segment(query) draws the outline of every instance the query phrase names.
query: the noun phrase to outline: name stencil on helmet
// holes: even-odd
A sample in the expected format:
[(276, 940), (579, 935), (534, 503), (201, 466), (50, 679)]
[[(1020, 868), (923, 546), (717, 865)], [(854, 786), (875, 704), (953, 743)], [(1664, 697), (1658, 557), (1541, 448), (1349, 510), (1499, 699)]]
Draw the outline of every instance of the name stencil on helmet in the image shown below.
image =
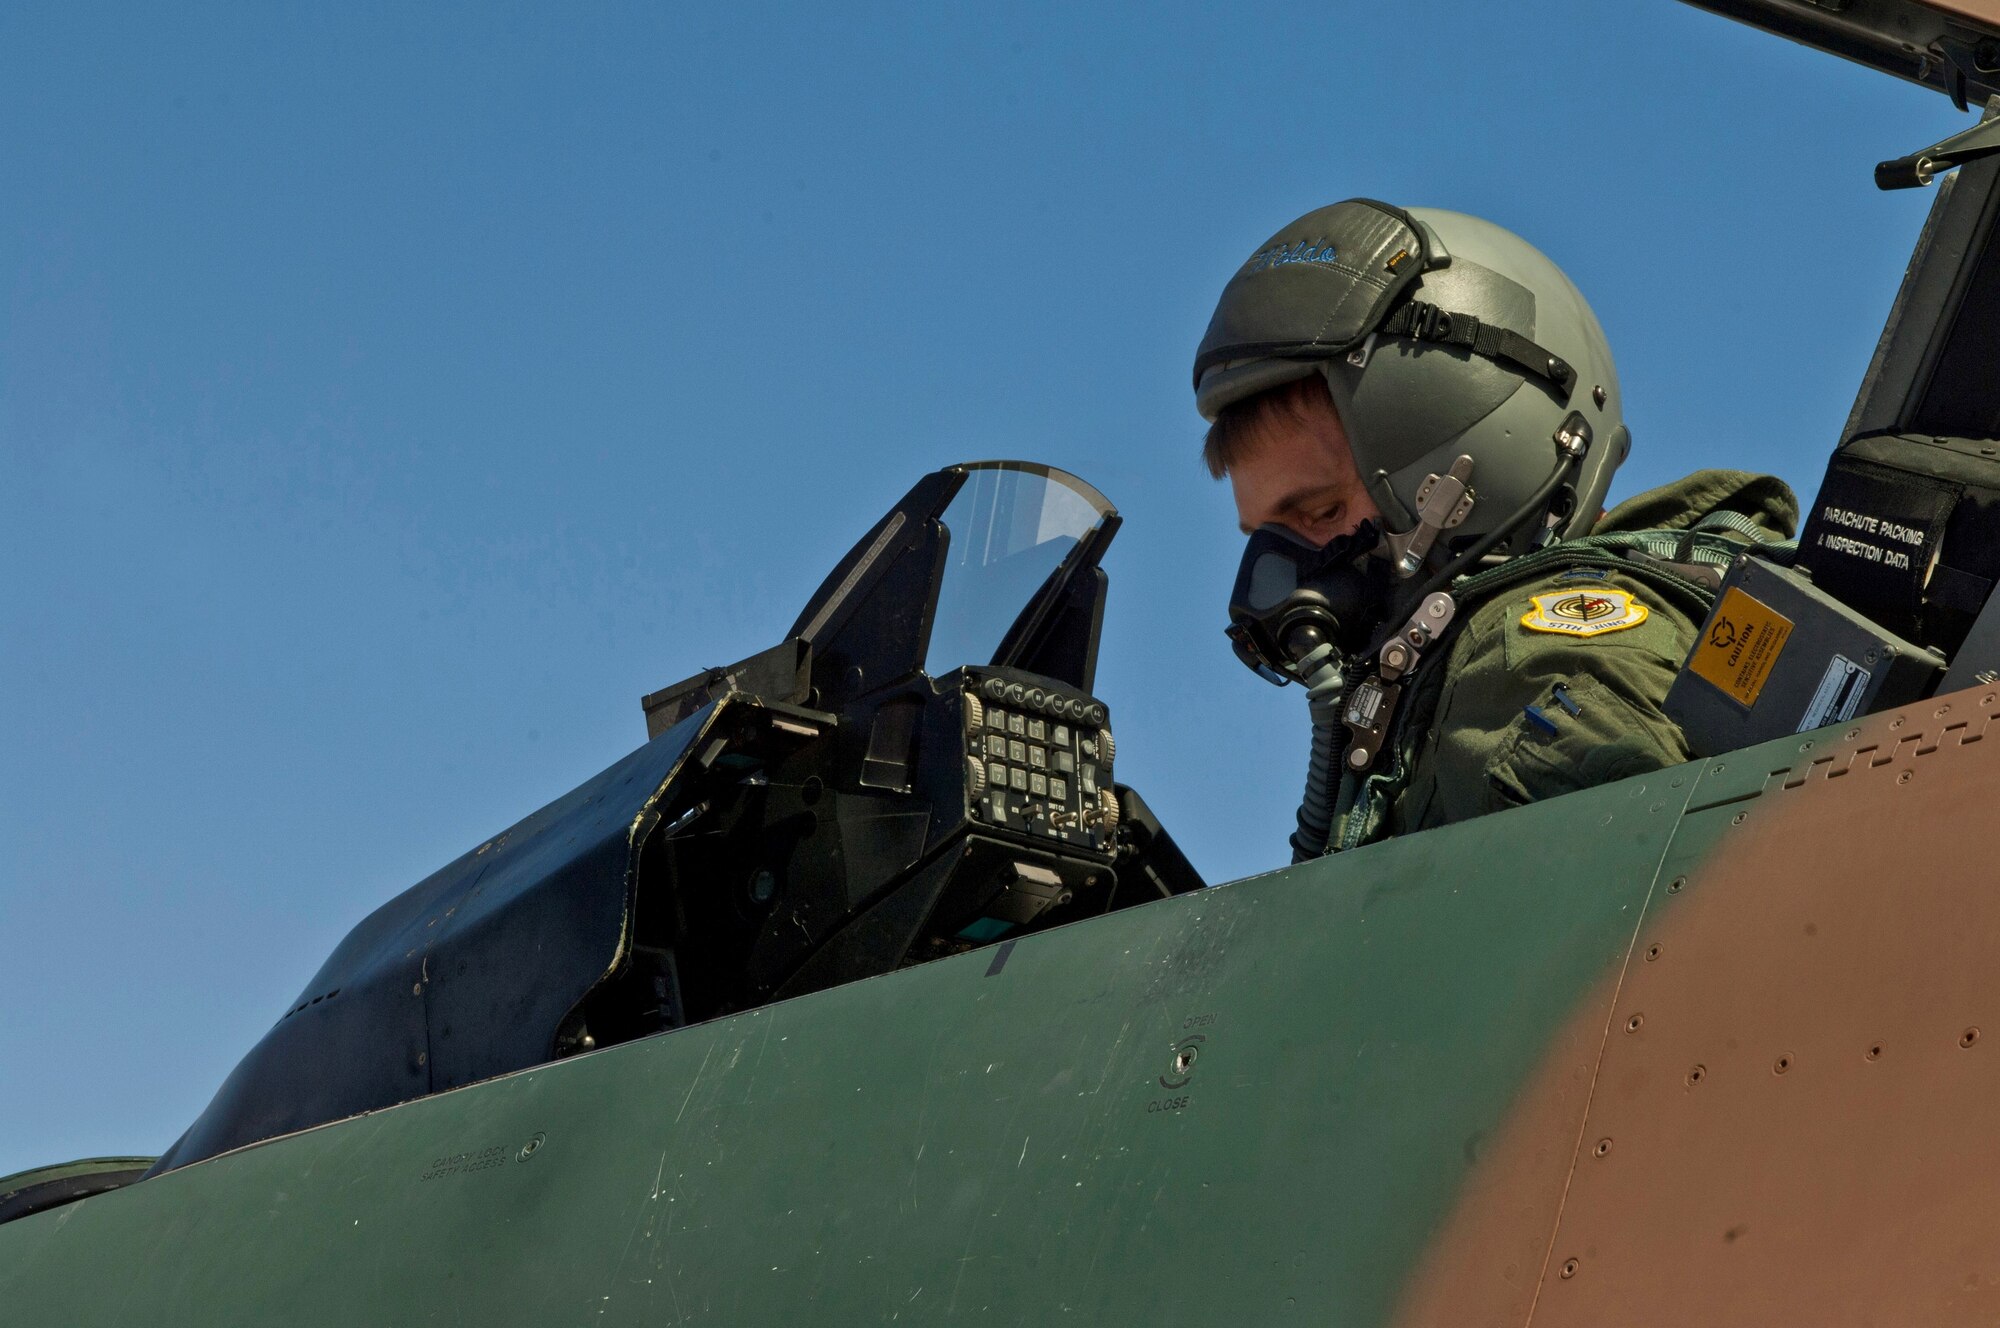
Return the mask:
[(1336, 247), (1331, 243), (1315, 239), (1298, 241), (1290, 245), (1278, 243), (1256, 253), (1245, 266), (1245, 273), (1259, 272), (1270, 268), (1298, 263), (1333, 264), (1337, 261)]
[(1533, 595), (1531, 610), (1520, 619), (1521, 625), (1533, 631), (1581, 637), (1589, 637), (1635, 627), (1647, 621), (1649, 609), (1630, 592), (1608, 588)]

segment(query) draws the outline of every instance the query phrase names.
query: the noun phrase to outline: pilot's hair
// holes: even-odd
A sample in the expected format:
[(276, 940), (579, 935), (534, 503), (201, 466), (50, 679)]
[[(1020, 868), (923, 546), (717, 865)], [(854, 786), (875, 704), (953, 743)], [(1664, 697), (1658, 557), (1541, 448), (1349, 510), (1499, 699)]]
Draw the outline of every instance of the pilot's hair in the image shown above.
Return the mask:
[(1275, 419), (1282, 418), (1305, 424), (1321, 408), (1328, 412), (1336, 411), (1324, 377), (1314, 373), (1234, 402), (1222, 410), (1207, 430), (1201, 456), (1210, 477), (1220, 480), (1255, 449), (1260, 438)]

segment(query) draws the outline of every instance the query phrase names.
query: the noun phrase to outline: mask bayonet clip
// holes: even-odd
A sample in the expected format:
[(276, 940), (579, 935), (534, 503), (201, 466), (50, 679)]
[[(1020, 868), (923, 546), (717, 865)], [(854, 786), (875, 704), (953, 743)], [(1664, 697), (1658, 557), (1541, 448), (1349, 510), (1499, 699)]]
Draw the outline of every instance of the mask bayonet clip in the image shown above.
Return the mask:
[(1357, 684), (1342, 715), (1351, 735), (1346, 761), (1349, 770), (1361, 774), (1375, 763), (1401, 697), (1402, 679), (1414, 672), (1425, 651), (1441, 636), (1454, 618), (1456, 606), (1451, 594), (1441, 591), (1428, 595), (1401, 630), (1387, 640), (1377, 654), (1377, 671)]
[(1460, 455), (1452, 464), (1447, 475), (1432, 473), (1420, 485), (1415, 496), (1416, 523), (1406, 534), (1387, 533), (1384, 538), (1393, 555), (1396, 575), (1406, 579), (1418, 573), (1439, 535), (1461, 524), (1469, 515), (1476, 503), (1476, 496), (1469, 486), (1474, 464), (1470, 455)]

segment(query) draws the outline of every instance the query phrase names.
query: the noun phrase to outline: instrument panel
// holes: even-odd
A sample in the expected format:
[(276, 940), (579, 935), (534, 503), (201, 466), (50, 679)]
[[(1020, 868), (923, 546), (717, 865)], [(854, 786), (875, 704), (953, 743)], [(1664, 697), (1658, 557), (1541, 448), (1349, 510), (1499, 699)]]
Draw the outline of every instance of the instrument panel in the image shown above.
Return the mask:
[(968, 668), (961, 697), (969, 814), (980, 824), (1095, 853), (1110, 852), (1121, 808), (1112, 786), (1115, 745), (1105, 706), (1095, 698), (1054, 686), (1046, 678), (1027, 682)]

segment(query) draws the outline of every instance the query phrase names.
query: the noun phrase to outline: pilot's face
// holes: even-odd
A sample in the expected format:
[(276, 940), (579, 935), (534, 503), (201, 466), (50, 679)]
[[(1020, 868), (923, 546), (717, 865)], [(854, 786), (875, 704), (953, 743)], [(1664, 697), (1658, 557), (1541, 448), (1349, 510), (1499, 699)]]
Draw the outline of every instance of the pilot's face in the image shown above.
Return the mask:
[(1241, 528), (1246, 534), (1265, 524), (1279, 524), (1316, 546), (1353, 532), (1364, 520), (1382, 526), (1379, 510), (1363, 484), (1343, 428), (1331, 403), (1318, 393), (1306, 396), (1292, 409), (1269, 409), (1258, 415), (1248, 449), (1230, 468), (1229, 475)]

